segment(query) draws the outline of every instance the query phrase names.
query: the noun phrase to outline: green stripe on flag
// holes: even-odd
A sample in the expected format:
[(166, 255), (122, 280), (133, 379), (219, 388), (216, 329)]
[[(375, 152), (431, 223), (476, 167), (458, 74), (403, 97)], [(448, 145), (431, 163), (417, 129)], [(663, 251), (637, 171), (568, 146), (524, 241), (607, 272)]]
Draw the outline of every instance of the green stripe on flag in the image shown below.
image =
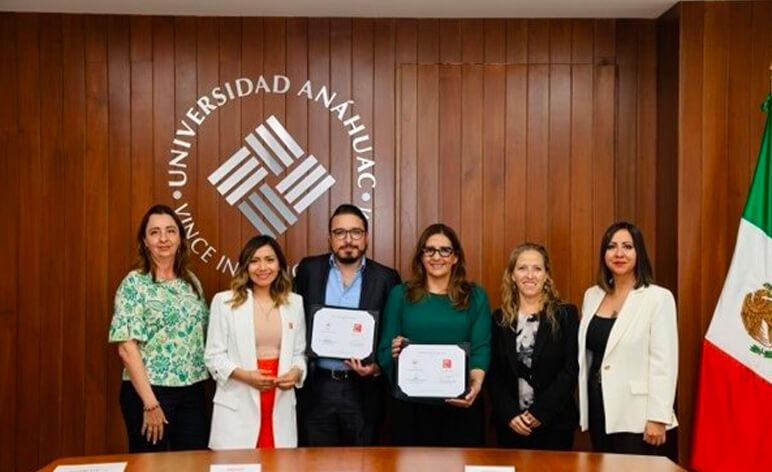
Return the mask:
[(748, 197), (743, 214), (744, 219), (761, 229), (767, 236), (772, 237), (772, 129), (769, 114), (772, 105), (772, 94), (769, 94), (762, 106), (762, 110), (768, 114), (763, 135), (757, 163)]

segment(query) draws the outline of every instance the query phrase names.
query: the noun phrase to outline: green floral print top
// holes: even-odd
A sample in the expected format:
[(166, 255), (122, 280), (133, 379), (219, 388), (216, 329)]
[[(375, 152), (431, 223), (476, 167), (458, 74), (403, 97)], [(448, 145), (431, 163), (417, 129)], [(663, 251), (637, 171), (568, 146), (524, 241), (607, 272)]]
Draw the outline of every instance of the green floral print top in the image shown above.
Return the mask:
[[(208, 321), (208, 307), (187, 282), (180, 278), (174, 280), (153, 282), (151, 274), (143, 274), (135, 270), (129, 273), (120, 284), (115, 297), (115, 309), (109, 331), (109, 342), (122, 342), (134, 339), (137, 343), (151, 385), (175, 387), (190, 385), (209, 377), (204, 361), (205, 331)], [(123, 379), (129, 380), (128, 372), (124, 368)], [(196, 285), (200, 291), (199, 281), (193, 276)]]

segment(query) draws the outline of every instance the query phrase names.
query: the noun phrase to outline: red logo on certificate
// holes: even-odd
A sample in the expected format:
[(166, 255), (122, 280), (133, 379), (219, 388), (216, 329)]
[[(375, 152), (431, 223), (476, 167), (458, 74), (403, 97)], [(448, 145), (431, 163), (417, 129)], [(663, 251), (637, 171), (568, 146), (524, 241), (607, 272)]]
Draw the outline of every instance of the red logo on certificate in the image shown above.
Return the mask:
[(451, 359), (447, 359), (447, 358), (442, 360), (442, 368), (444, 369), (448, 369), (452, 368), (452, 363)]
[(360, 323), (354, 323), (353, 328), (353, 332), (356, 333), (362, 333), (362, 324)]

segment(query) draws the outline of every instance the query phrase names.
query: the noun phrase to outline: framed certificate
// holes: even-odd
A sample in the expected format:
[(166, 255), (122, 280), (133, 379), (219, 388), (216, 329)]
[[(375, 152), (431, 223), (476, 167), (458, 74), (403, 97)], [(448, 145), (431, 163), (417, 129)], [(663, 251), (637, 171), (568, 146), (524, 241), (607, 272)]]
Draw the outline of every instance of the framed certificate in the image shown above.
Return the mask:
[(310, 342), (306, 353), (311, 357), (320, 357), (342, 359), (359, 359), (367, 363), (375, 361), (376, 337), (379, 313), (375, 311), (315, 305), (311, 308), (310, 325)]
[(469, 343), (453, 344), (417, 344), (406, 342), (403, 347), (396, 361), (395, 397), (402, 399), (443, 401), (450, 398), (461, 398), (468, 390)]

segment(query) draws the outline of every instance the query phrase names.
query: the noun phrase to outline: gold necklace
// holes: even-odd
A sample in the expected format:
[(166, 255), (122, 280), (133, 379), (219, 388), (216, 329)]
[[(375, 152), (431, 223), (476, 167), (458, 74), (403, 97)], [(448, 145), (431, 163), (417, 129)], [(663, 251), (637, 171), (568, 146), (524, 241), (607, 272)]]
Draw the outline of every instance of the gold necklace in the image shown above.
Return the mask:
[(264, 311), (263, 312), (263, 308), (260, 303), (256, 300), (255, 301), (255, 305), (259, 314), (262, 314), (266, 320), (268, 320), (272, 311), (273, 311), (276, 306), (275, 302), (272, 301), (271, 303), (267, 305), (268, 309)]

